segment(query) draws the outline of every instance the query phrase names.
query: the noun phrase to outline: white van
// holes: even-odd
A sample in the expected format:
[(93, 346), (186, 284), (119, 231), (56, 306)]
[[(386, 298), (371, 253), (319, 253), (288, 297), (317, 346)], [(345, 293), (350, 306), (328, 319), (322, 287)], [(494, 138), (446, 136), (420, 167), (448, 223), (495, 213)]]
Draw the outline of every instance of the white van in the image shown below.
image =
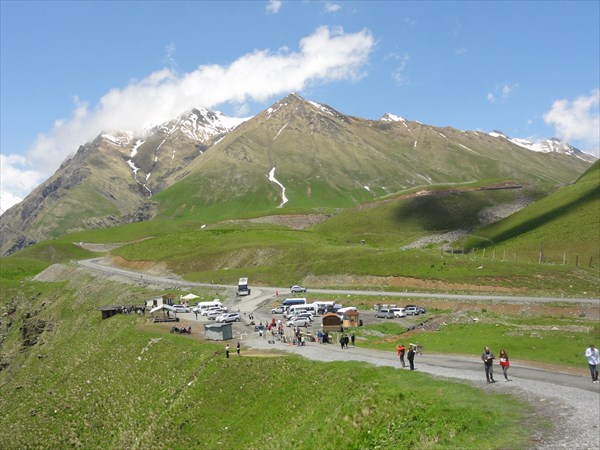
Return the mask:
[(220, 309), (227, 311), (227, 308), (223, 306), (220, 300), (216, 299), (209, 302), (201, 302), (197, 303), (197, 306), (192, 309), (192, 312), (201, 314), (202, 315), (206, 315), (207, 312), (211, 310)]
[(286, 318), (289, 318), (301, 313), (309, 313), (316, 317), (317, 313), (317, 307), (313, 304), (301, 304), (299, 305), (295, 305), (289, 306), (288, 310), (286, 314)]

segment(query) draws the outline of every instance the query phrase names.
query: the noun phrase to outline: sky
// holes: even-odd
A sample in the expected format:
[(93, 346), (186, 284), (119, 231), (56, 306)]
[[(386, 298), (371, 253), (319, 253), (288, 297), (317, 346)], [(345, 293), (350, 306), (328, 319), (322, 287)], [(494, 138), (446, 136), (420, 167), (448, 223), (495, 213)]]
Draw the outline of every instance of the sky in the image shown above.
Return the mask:
[(116, 130), (137, 131), (165, 122), (193, 107), (202, 107), (234, 117), (247, 117), (257, 114), (293, 91), (309, 100), (326, 104), (344, 114), (375, 120), (388, 113), (435, 126), (449, 126), (463, 130), (500, 131), (514, 138), (537, 140), (556, 137), (598, 157), (600, 142), (600, 2), (596, 1), (438, 1), (184, 1), (0, 1), (0, 214), (22, 199), (57, 170), (62, 162), (102, 131)]

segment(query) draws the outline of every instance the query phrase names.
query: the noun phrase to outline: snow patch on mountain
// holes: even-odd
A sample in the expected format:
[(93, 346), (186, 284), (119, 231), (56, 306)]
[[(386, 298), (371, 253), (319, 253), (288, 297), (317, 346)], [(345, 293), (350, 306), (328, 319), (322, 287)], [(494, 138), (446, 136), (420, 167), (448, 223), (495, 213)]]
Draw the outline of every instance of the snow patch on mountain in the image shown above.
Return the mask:
[(99, 136), (103, 139), (114, 145), (122, 147), (128, 147), (133, 139), (133, 134), (129, 132), (116, 132), (102, 132)]
[(308, 101), (310, 104), (319, 110), (327, 114), (337, 117), (339, 114), (334, 111), (326, 106), (313, 101)]
[(137, 153), (137, 150), (145, 141), (138, 139), (135, 144), (131, 151), (130, 158), (134, 158)]
[(276, 105), (278, 106), (275, 108), (269, 107), (266, 111), (268, 120), (270, 118), (272, 114), (279, 110), (281, 108), (285, 106), (287, 106), (287, 102), (284, 102)]
[(380, 119), (380, 121), (389, 122), (407, 122), (405, 121), (407, 120), (402, 117), (389, 113), (385, 113)]
[(518, 138), (511, 138), (505, 134), (499, 131), (493, 131), (489, 133), (489, 135), (496, 138), (505, 139), (523, 148), (538, 152), (547, 153), (559, 153), (573, 156), (589, 162), (593, 162), (597, 159), (592, 155), (583, 152), (567, 143), (564, 142), (556, 138), (534, 141), (528, 139)]
[(477, 152), (468, 147), (464, 145), (459, 143), (458, 145), (463, 148), (475, 154), (479, 154)]
[(288, 200), (285, 194), (286, 189), (274, 176), (276, 167), (273, 167), (267, 176), (269, 180), (270, 181), (275, 184), (279, 186), (282, 190), (282, 194), (281, 195), (282, 201), (279, 205), (278, 208), (282, 208), (284, 204), (288, 202)]
[(277, 134), (273, 139), (274, 140), (278, 137), (283, 130), (287, 127), (288, 123), (286, 121), (286, 124), (281, 128)]
[(178, 130), (187, 137), (198, 142), (206, 142), (219, 135), (228, 133), (242, 123), (250, 118), (234, 118), (226, 116), (220, 112), (210, 111), (204, 108), (194, 108), (189, 112), (150, 130), (155, 132), (160, 131), (168, 135), (172, 134)]

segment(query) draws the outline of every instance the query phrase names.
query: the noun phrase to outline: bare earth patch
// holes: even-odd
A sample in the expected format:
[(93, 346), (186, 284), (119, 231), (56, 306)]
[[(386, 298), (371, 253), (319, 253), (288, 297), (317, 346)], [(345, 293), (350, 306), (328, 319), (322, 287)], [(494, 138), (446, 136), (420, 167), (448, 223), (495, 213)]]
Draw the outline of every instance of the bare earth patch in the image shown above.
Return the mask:
[(469, 284), (443, 282), (436, 280), (426, 280), (407, 277), (389, 277), (369, 276), (347, 275), (326, 275), (324, 276), (309, 276), (305, 278), (303, 282), (307, 285), (317, 288), (325, 288), (333, 286), (346, 286), (347, 288), (369, 286), (403, 288), (448, 291), (490, 292), (514, 294), (526, 292), (526, 289), (497, 286), (485, 286)]

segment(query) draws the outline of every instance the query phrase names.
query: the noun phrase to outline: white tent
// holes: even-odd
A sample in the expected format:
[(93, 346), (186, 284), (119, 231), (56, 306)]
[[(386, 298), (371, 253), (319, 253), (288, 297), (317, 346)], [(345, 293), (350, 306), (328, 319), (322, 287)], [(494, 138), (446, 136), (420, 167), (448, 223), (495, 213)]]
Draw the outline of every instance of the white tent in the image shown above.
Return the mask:
[(151, 309), (150, 312), (152, 314), (156, 312), (161, 310), (176, 311), (176, 310), (173, 306), (165, 304), (162, 304)]
[(181, 298), (181, 299), (186, 300), (192, 300), (200, 297), (194, 294), (190, 293), (182, 297)]

